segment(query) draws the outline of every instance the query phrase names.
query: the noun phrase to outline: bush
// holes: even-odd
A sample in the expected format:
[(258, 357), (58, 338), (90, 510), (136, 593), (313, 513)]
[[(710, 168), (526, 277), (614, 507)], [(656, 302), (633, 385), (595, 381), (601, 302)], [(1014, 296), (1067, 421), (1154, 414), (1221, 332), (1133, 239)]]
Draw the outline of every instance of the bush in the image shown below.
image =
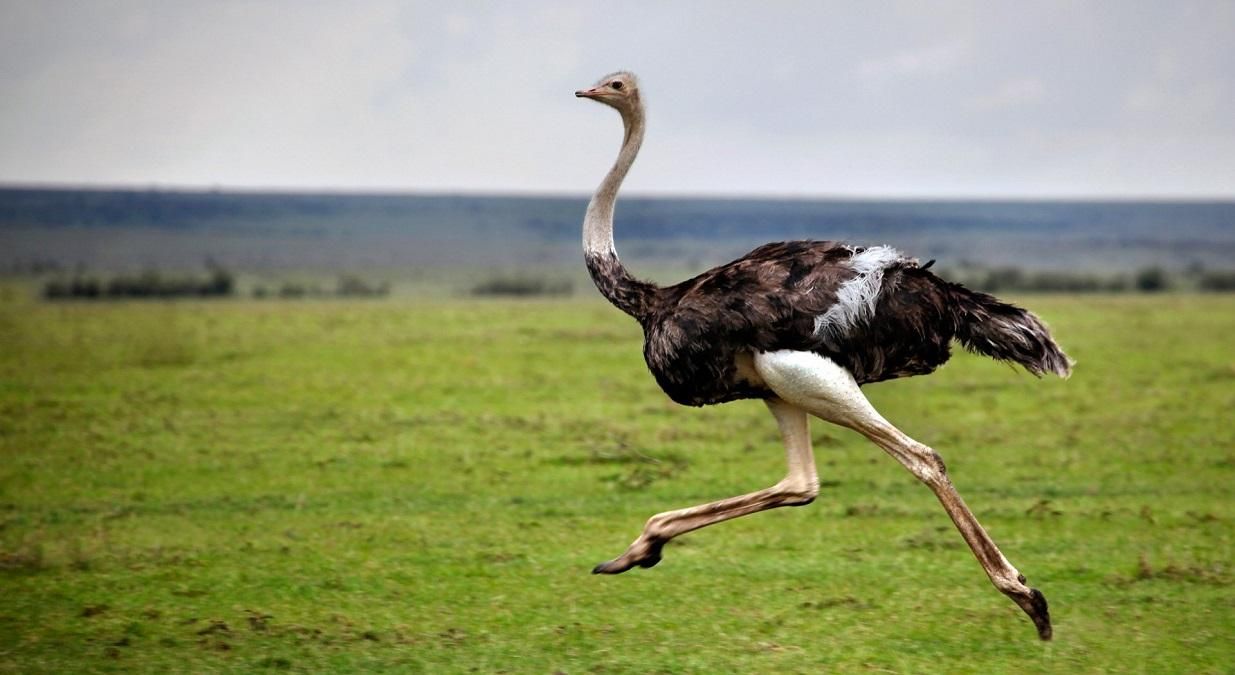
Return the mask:
[(1145, 292), (1159, 292), (1167, 289), (1169, 284), (1167, 276), (1164, 270), (1159, 267), (1151, 267), (1140, 270), (1135, 277), (1135, 286), (1138, 291)]
[(1197, 283), (1200, 290), (1217, 292), (1228, 291), (1235, 291), (1235, 270), (1229, 270), (1227, 271), (1205, 271), (1200, 273)]
[(387, 282), (369, 282), (355, 275), (342, 275), (338, 279), (334, 290), (323, 290), (321, 286), (314, 283), (304, 283), (296, 281), (285, 281), (273, 288), (262, 285), (255, 286), (251, 292), (254, 299), (293, 299), (335, 297), (383, 297), (389, 295), (392, 285)]
[(285, 282), (280, 287), (277, 293), (278, 297), (284, 299), (297, 299), (306, 297), (312, 295), (320, 295), (320, 289), (314, 286), (308, 286), (293, 282)]
[(371, 284), (353, 275), (344, 275), (339, 278), (335, 293), (339, 297), (380, 297), (388, 295), (390, 290), (390, 285), (386, 282)]
[(234, 294), (234, 282), (232, 274), (217, 265), (209, 263), (209, 277), (168, 277), (154, 270), (148, 270), (137, 275), (118, 275), (105, 281), (79, 273), (70, 280), (54, 279), (47, 282), (43, 290), (43, 296), (48, 299), (122, 299), (196, 297), (226, 297)]
[(574, 288), (570, 281), (517, 276), (515, 277), (496, 277), (483, 282), (472, 288), (471, 293), (477, 296), (555, 296), (570, 295)]
[[(1105, 275), (1064, 271), (1042, 271), (1029, 273), (1015, 267), (987, 268), (976, 268), (970, 267), (959, 271), (939, 270), (938, 275), (951, 281), (955, 281), (975, 290), (994, 293), (1012, 291), (1053, 293), (1122, 292), (1132, 290), (1140, 292), (1157, 292), (1167, 290), (1173, 286), (1173, 277), (1159, 266), (1142, 269), (1130, 278), (1123, 274)], [(1223, 290), (1221, 274), (1207, 273), (1197, 285), (1208, 290)], [(1204, 279), (1213, 274), (1212, 286), (1206, 286)], [(1231, 273), (1231, 283), (1235, 284), (1235, 273)]]

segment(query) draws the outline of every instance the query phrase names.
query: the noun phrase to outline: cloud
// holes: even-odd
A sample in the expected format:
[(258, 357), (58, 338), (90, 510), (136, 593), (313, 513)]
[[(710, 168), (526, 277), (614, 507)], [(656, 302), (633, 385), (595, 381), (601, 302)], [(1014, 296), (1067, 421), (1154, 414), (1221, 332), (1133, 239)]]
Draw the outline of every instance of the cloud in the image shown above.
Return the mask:
[(1026, 77), (1003, 81), (993, 90), (972, 99), (969, 105), (973, 108), (982, 111), (991, 111), (1037, 104), (1045, 100), (1047, 92), (1047, 87), (1039, 77)]
[(917, 77), (936, 77), (945, 73), (963, 63), (972, 51), (967, 41), (951, 41), (911, 50), (901, 51), (877, 58), (865, 60), (858, 64), (857, 73), (862, 80), (879, 85), (898, 78)]

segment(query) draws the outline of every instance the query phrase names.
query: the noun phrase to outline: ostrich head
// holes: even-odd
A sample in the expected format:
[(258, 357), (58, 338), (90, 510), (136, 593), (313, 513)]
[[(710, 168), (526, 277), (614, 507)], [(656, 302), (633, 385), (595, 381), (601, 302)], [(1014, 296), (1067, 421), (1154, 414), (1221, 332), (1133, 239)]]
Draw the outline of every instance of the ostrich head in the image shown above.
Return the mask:
[(591, 88), (574, 92), (577, 97), (593, 99), (616, 109), (624, 115), (638, 107), (639, 101), (639, 93), (637, 80), (633, 73), (621, 71), (603, 77)]

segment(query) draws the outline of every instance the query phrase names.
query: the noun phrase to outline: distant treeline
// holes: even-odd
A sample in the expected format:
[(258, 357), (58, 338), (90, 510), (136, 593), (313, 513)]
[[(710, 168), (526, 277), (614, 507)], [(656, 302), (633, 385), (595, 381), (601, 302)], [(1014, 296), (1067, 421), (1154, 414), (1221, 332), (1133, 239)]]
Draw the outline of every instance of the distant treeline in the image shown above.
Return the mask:
[[(1214, 271), (1196, 267), (1181, 271), (1168, 271), (1160, 267), (1147, 267), (1134, 272), (1104, 274), (1063, 271), (1028, 271), (1014, 267), (984, 268), (971, 266), (957, 269), (935, 269), (938, 275), (947, 280), (960, 283), (972, 289), (990, 292), (1085, 293), (1149, 293), (1171, 291), (1235, 292), (1235, 270)], [(476, 296), (552, 296), (571, 295), (574, 286), (568, 281), (526, 274), (493, 276), (473, 286), (470, 292)]]
[(1026, 271), (1016, 267), (942, 269), (936, 270), (939, 276), (977, 290), (989, 292), (1003, 292), (1010, 291), (1056, 293), (1117, 292), (1136, 292), (1149, 293), (1176, 290), (1196, 290), (1210, 292), (1235, 291), (1235, 270), (1208, 270), (1198, 267), (1174, 272), (1155, 266), (1143, 268), (1134, 272), (1101, 274), (1069, 271)]
[[(934, 271), (941, 277), (973, 289), (990, 292), (1087, 293), (1148, 293), (1172, 291), (1235, 292), (1235, 270), (1209, 270), (1198, 267), (1173, 271), (1158, 267), (1148, 267), (1132, 272), (1102, 274), (1090, 272), (1026, 270), (1015, 267), (988, 268), (968, 266), (950, 269), (937, 267)], [(70, 277), (60, 274), (43, 285), (43, 297), (50, 300), (80, 299), (91, 300), (157, 298), (233, 298), (240, 294), (233, 273), (217, 265), (209, 263), (206, 275), (171, 275), (155, 271), (102, 277), (79, 271)], [(333, 289), (314, 282), (288, 281), (252, 285), (250, 295), (256, 299), (342, 298), (386, 297), (392, 291), (390, 282), (372, 282), (355, 275), (345, 274), (338, 277)], [(473, 296), (522, 297), (548, 296), (570, 296), (575, 285), (567, 279), (530, 273), (514, 273), (493, 276), (472, 285), (468, 291)]]
[[(57, 278), (47, 281), (43, 288), (43, 297), (49, 300), (114, 300), (125, 299), (220, 298), (235, 297), (239, 295), (233, 274), (218, 265), (209, 264), (206, 276), (170, 275), (153, 270), (135, 274), (120, 274), (106, 278), (79, 272), (70, 278)], [(280, 299), (331, 297), (383, 297), (390, 293), (390, 284), (386, 282), (372, 283), (351, 274), (339, 277), (334, 289), (323, 289), (319, 284), (292, 282), (285, 282), (270, 288), (264, 285), (254, 286), (252, 296), (259, 299), (275, 298)]]
[(344, 275), (338, 278), (335, 289), (324, 289), (316, 283), (284, 282), (276, 286), (256, 285), (252, 291), (253, 297), (259, 299), (288, 299), (334, 297), (383, 297), (389, 295), (391, 285), (387, 282), (372, 283), (352, 275)]
[(493, 277), (476, 285), (471, 289), (471, 294), (477, 296), (565, 296), (573, 293), (573, 285), (570, 281), (525, 275)]
[(210, 297), (226, 297), (235, 294), (234, 277), (230, 272), (216, 265), (208, 265), (208, 275), (204, 277), (192, 276), (170, 276), (151, 269), (136, 275), (120, 274), (107, 279), (79, 273), (68, 279), (58, 278), (46, 282), (43, 291), (44, 297), (51, 300), (68, 299), (124, 299), (147, 298)]

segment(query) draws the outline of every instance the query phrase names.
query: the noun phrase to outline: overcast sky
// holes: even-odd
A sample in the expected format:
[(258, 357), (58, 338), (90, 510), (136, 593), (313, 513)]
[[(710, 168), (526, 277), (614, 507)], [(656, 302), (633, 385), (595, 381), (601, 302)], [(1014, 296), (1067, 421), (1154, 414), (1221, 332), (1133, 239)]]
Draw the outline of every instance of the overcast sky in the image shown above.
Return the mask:
[(631, 192), (873, 196), (1235, 196), (1235, 2), (1038, 1), (994, 2), (491, 2), (276, 1), (262, 2), (0, 0), (0, 182), (135, 185), (589, 193), (615, 156), (622, 132), (616, 113), (572, 94), (613, 69), (631, 69), (640, 76), (651, 119), (644, 151), (627, 184)]

